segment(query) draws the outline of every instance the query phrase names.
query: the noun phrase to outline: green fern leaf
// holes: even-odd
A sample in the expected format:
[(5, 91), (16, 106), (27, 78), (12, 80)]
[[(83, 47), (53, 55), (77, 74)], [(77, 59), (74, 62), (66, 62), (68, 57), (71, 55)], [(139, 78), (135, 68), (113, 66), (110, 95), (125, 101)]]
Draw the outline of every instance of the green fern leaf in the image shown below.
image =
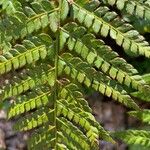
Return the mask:
[(150, 146), (150, 133), (149, 131), (141, 130), (129, 130), (125, 131), (119, 132), (114, 133), (114, 136), (119, 138), (125, 142), (130, 145), (140, 145), (144, 147), (149, 148)]
[(145, 109), (141, 111), (130, 111), (129, 114), (130, 115), (139, 119), (143, 122), (146, 123), (150, 124), (150, 111), (147, 109)]
[[(62, 57), (65, 59), (67, 59), (70, 61), (68, 62), (62, 59), (60, 59), (59, 64), (59, 69), (61, 73), (64, 70), (66, 74), (70, 75), (73, 79), (77, 79), (80, 83), (83, 83), (88, 87), (92, 86), (94, 89), (110, 97), (112, 96), (113, 99), (117, 100), (125, 105), (135, 109), (138, 109), (138, 106), (137, 106), (129, 95), (126, 95), (125, 89), (124, 91), (118, 84), (118, 87), (116, 86), (115, 81), (109, 81), (112, 79), (105, 77), (107, 76), (103, 76), (103, 74), (97, 73), (94, 69), (90, 69), (90, 68), (86, 63), (82, 63), (81, 59), (73, 58), (70, 54), (66, 54)], [(67, 71), (67, 67), (69, 67), (70, 65), (70, 72)], [(92, 74), (92, 78), (90, 75), (88, 78), (88, 74)], [(84, 77), (82, 78), (81, 79), (81, 74)], [(71, 62), (70, 64), (68, 63)], [(84, 70), (82, 69), (85, 68)], [(99, 80), (100, 79), (102, 80)]]
[[(68, 37), (66, 31), (65, 32), (63, 28), (62, 31), (66, 33), (61, 33), (62, 37), (61, 38), (64, 42), (67, 41), (68, 41), (68, 49), (70, 50), (74, 50), (85, 60), (90, 64), (94, 65), (96, 67), (114, 79), (115, 79), (122, 84), (129, 86), (131, 85), (132, 87), (133, 88), (141, 90), (143, 90), (144, 84), (144, 80), (140, 79), (140, 75), (139, 78), (137, 78), (138, 76), (129, 76), (125, 71), (131, 72), (132, 70), (132, 75), (137, 72), (133, 67), (128, 65), (124, 60), (120, 59), (120, 63), (124, 63), (125, 64), (121, 67), (120, 65), (119, 67), (116, 65), (117, 53), (115, 53), (101, 41), (97, 41), (92, 34), (85, 34), (84, 36), (85, 29), (81, 27), (78, 28), (78, 27), (74, 29), (75, 24), (72, 25), (74, 27), (69, 27), (71, 26), (69, 23), (68, 25), (64, 27), (67, 29), (72, 28), (69, 30), (76, 30), (72, 33), (68, 33)], [(109, 58), (106, 59), (106, 53), (107, 51), (112, 54)], [(95, 41), (96, 43), (96, 45), (94, 45), (95, 47), (92, 46)], [(75, 45), (72, 47), (70, 47), (70, 45)], [(68, 39), (63, 39), (63, 38), (67, 38)], [(126, 67), (124, 67), (125, 65), (126, 63)], [(79, 38), (76, 37), (79, 36)]]
[(108, 4), (112, 5), (110, 6), (116, 5), (116, 6), (119, 10), (123, 10), (123, 9), (127, 11), (127, 13), (132, 14), (130, 15), (135, 15), (143, 19), (145, 19), (150, 20), (150, 10), (148, 0), (147, 1), (141, 0), (139, 1), (135, 0), (129, 1), (131, 0), (103, 0), (104, 3)]
[[(99, 26), (100, 27), (99, 30), (93, 30), (94, 33), (97, 33), (105, 37), (109, 35), (108, 34), (114, 39), (119, 46), (122, 46), (127, 53), (129, 52), (137, 55), (142, 55), (149, 58), (150, 54), (150, 48), (148, 42), (145, 41), (144, 37), (141, 36), (132, 26), (132, 25), (124, 23), (124, 21), (119, 18), (115, 12), (110, 12), (110, 10), (106, 7), (100, 6), (98, 9), (90, 11), (86, 9), (84, 9), (80, 6), (78, 4), (74, 3), (73, 6), (73, 16), (74, 20), (77, 19), (80, 23), (85, 25), (88, 28), (95, 28), (95, 26)], [(82, 16), (82, 18), (79, 17)]]
[[(150, 58), (150, 48), (149, 44), (141, 34), (126, 20), (123, 20), (124, 14), (120, 13), (117, 9), (129, 14), (142, 19), (149, 20), (149, 0), (132, 1), (126, 0), (106, 0), (101, 1), (95, 0), (73, 0), (30, 0), (26, 1), (6, 0), (0, 0), (0, 75), (5, 78), (1, 85), (0, 92), (1, 104), (8, 103), (8, 119), (15, 118), (17, 121), (14, 126), (15, 131), (28, 132), (32, 133), (27, 142), (28, 149), (36, 150), (47, 149), (56, 150), (98, 150), (100, 139), (115, 143), (109, 133), (97, 122), (85, 97), (85, 87), (99, 92), (108, 97), (109, 97), (133, 110), (130, 114), (149, 124), (149, 110), (142, 111), (131, 96), (137, 96), (142, 93), (142, 98), (146, 97), (147, 99), (150, 91), (149, 80), (141, 77), (137, 70), (124, 59), (122, 55), (114, 49), (115, 45), (108, 43), (106, 37), (116, 42), (118, 48), (123, 49), (130, 56), (137, 57), (141, 55)], [(123, 138), (123, 140), (130, 144), (139, 144), (149, 146), (149, 132), (128, 130), (122, 132), (114, 133), (119, 137)], [(8, 73), (11, 77), (4, 77)], [(8, 99), (12, 99), (11, 103)]]
[[(51, 84), (49, 85), (54, 85), (53, 78), (54, 74), (53, 71), (55, 70), (48, 68), (50, 67), (44, 68), (47, 69), (45, 73), (44, 71), (40, 66), (40, 72), (39, 70), (38, 72), (39, 68), (35, 68), (35, 70), (32, 69), (27, 72), (25, 73), (21, 73), (20, 76), (16, 77), (14, 77), (13, 81), (12, 79), (12, 83), (4, 85), (3, 84), (3, 89), (1, 89), (0, 97), (4, 100), (13, 96), (15, 96), (22, 93), (28, 91), (26, 90), (32, 89), (36, 86), (49, 82)], [(31, 71), (32, 70), (32, 73)]]

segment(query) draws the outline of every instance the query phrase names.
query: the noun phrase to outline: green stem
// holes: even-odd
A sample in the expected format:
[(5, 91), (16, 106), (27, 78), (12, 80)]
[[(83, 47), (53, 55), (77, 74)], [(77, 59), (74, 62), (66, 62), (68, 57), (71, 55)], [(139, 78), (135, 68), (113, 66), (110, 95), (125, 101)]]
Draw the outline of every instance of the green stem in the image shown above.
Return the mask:
[(61, 2), (62, 4), (61, 0), (60, 0), (59, 5), (59, 9), (58, 14), (59, 18), (58, 27), (56, 34), (56, 39), (55, 54), (55, 78), (54, 93), (54, 118), (55, 134), (55, 149), (57, 149), (57, 145), (56, 147), (57, 141), (57, 108), (58, 92), (58, 84), (57, 80), (58, 76), (58, 61), (59, 57), (60, 45), (60, 19), (61, 19), (60, 17), (61, 13), (60, 15), (61, 11), (60, 13), (61, 7)]
[[(58, 54), (60, 46), (59, 45), (59, 31), (57, 31), (56, 42), (56, 47), (55, 51), (56, 49), (55, 58), (55, 83), (54, 90), (55, 88), (54, 95), (54, 102), (55, 100), (54, 105), (54, 119), (55, 133), (56, 140), (55, 140), (57, 143), (57, 106), (58, 92), (58, 84), (57, 80), (58, 74)], [(56, 147), (56, 142), (55, 145)]]

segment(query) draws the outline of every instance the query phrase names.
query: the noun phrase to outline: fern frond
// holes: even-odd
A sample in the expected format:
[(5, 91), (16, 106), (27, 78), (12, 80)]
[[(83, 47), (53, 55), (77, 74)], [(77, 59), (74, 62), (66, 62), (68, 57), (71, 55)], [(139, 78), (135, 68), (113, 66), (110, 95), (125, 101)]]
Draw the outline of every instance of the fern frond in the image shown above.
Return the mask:
[[(4, 26), (2, 23), (3, 27), (4, 28), (0, 28), (1, 34), (2, 34), (1, 37), (6, 38), (8, 42), (13, 41), (11, 40), (16, 40), (20, 38), (23, 38), (28, 35), (34, 32), (34, 31), (38, 31), (39, 29), (47, 27), (49, 25), (52, 31), (56, 32), (58, 24), (57, 26), (57, 24), (58, 20), (57, 15), (58, 8), (56, 8), (50, 7), (50, 9), (49, 11), (45, 10), (44, 12), (41, 12), (37, 10), (37, 12), (34, 12), (31, 8), (27, 7), (25, 7), (25, 12), (16, 12), (15, 15), (11, 16), (4, 20), (7, 20), (7, 26)], [(6, 40), (1, 38), (1, 41), (5, 41)], [(49, 21), (49, 20), (53, 20), (54, 21)], [(21, 32), (17, 32), (18, 30)], [(39, 7), (37, 6), (36, 6), (34, 7)], [(16, 32), (14, 32), (15, 30)], [(6, 32), (3, 32), (4, 31)]]
[(133, 1), (129, 0), (101, 0), (106, 4), (108, 4), (112, 6), (115, 5), (118, 9), (122, 11), (122, 10), (126, 10), (126, 12), (132, 15), (134, 15), (140, 18), (150, 20), (150, 8), (149, 1), (147, 0), (148, 1), (142, 0), (131, 0)]
[[(60, 107), (60, 108), (57, 113), (58, 113), (59, 116), (61, 114), (65, 116), (63, 117), (67, 117), (71, 122), (71, 120), (76, 124), (80, 125), (82, 127), (87, 130), (87, 136), (91, 136), (91, 140), (93, 140), (97, 143), (94, 144), (98, 143), (96, 142), (98, 137), (99, 135), (100, 137), (101, 138), (111, 142), (114, 142), (107, 132), (97, 123), (95, 119), (92, 115), (91, 113), (83, 111), (77, 107), (74, 107), (74, 105), (68, 103), (67, 101), (63, 100), (62, 99), (62, 103), (58, 103), (58, 107)], [(67, 106), (69, 107), (64, 107)], [(98, 130), (98, 134), (97, 132)]]
[(31, 139), (28, 141), (28, 149), (39, 150), (39, 149), (43, 149), (43, 145), (45, 149), (51, 148), (50, 147), (50, 145), (54, 142), (55, 138), (54, 134), (55, 130), (55, 127), (50, 125), (46, 125), (44, 126), (43, 126), (37, 129), (32, 135), (33, 136), (29, 138)]
[[(28, 35), (29, 35), (32, 33), (37, 31), (42, 28), (43, 29), (49, 26), (53, 32), (56, 32), (58, 25), (58, 10), (57, 6), (54, 5), (53, 2), (47, 1), (43, 1), (39, 3), (37, 2), (32, 2), (29, 8), (28, 6), (27, 6), (14, 12), (13, 15), (9, 16), (8, 16), (2, 20), (0, 20), (0, 34), (1, 34), (0, 38), (1, 48), (3, 49), (3, 53), (4, 52), (8, 51), (11, 47), (11, 41), (14, 41), (20, 38), (22, 39)], [(62, 4), (63, 13), (62, 11), (61, 14), (61, 19), (63, 20), (66, 18), (69, 11), (69, 7), (67, 2), (68, 1), (64, 0)], [(11, 3), (9, 0), (5, 3)], [(6, 26), (4, 23), (5, 21), (7, 24)], [(13, 3), (17, 3), (16, 1)], [(6, 2), (1, 2), (4, 3)]]
[(49, 109), (49, 108), (44, 107), (40, 109), (35, 111), (35, 112), (30, 114), (30, 116), (27, 116), (18, 120), (16, 124), (14, 125), (14, 129), (18, 131), (25, 131), (33, 129), (42, 125), (50, 121), (52, 122), (53, 120), (54, 110)]
[[(120, 138), (122, 140), (126, 143), (130, 145), (130, 144), (135, 145), (140, 145), (144, 147), (145, 148), (150, 148), (150, 131), (146, 130), (128, 130), (124, 131), (119, 131), (112, 134), (117, 138)], [(143, 111), (132, 111), (128, 112), (128, 114), (139, 119), (143, 122), (149, 124), (150, 124), (150, 110), (146, 109), (141, 110)]]
[[(53, 105), (53, 101), (51, 97), (51, 95), (50, 88), (45, 86), (42, 87), (34, 90), (35, 91), (30, 92), (25, 95), (18, 97), (17, 98), (11, 106), (9, 110), (8, 111), (8, 118), (11, 118), (16, 116), (34, 109), (37, 108), (48, 105), (49, 102), (49, 105)], [(89, 107), (87, 102), (83, 97), (82, 93), (80, 92), (78, 86), (74, 84), (69, 84), (62, 88), (62, 90), (60, 87), (60, 96), (58, 97), (66, 99), (68, 102), (73, 104), (73, 102), (75, 106), (80, 108), (88, 112), (92, 112), (91, 108)]]
[(55, 128), (56, 127), (52, 126), (48, 125), (50, 126), (44, 126), (39, 128), (32, 136), (28, 142), (28, 148), (30, 149), (34, 149), (34, 150), (38, 149), (42, 149), (43, 146), (48, 149), (51, 143), (52, 144), (54, 142), (55, 138), (53, 133), (55, 132)]
[[(69, 24), (65, 26), (65, 28), (66, 30), (62, 29), (61, 35), (61, 41), (64, 42), (66, 41), (67, 43), (68, 49), (72, 51), (73, 50), (79, 54), (83, 59), (93, 66), (94, 66), (99, 69), (103, 72), (110, 76), (111, 78), (116, 79), (119, 83), (124, 84), (130, 87), (130, 84), (134, 89), (138, 90), (141, 90), (147, 91), (147, 88), (144, 90), (144, 83), (145, 83), (140, 76), (136, 75), (137, 71), (135, 69), (122, 59), (118, 59), (118, 54), (112, 51), (109, 46), (104, 45), (103, 41), (99, 41), (95, 38), (93, 34), (84, 34), (85, 30), (83, 27), (76, 27), (76, 25), (74, 24)], [(122, 66), (120, 65), (118, 68), (117, 63), (119, 61), (124, 65)], [(75, 31), (71, 33), (69, 33), (66, 31), (68, 29)], [(108, 57), (106, 57), (106, 56), (108, 52), (110, 56)], [(130, 77), (128, 72), (132, 73), (132, 77), (131, 75)], [(63, 44), (64, 43), (60, 44), (63, 45)], [(123, 67), (125, 66), (126, 64), (126, 67)]]
[(8, 111), (8, 117), (9, 119), (16, 116), (21, 114), (27, 112), (36, 108), (40, 108), (41, 106), (45, 106), (50, 102), (52, 106), (53, 103), (51, 99), (51, 95), (50, 88), (44, 86), (44, 87), (37, 89), (36, 89), (33, 91), (28, 93), (28, 94), (18, 97), (17, 100), (16, 99), (14, 103), (13, 103)]
[(76, 109), (71, 108), (71, 105), (70, 108), (66, 107), (65, 103), (66, 104), (67, 104), (66, 101), (62, 100), (62, 103), (59, 102), (58, 105), (58, 110), (57, 114), (58, 116), (60, 115), (64, 115), (62, 116), (67, 117), (71, 122), (71, 120), (75, 123), (79, 125), (86, 130), (86, 135), (90, 141), (93, 147), (96, 147), (94, 148), (98, 149), (98, 145), (99, 133), (98, 129), (95, 127), (93, 123), (95, 122), (94, 119), (91, 114), (85, 113), (76, 108)]
[(10, 1), (12, 0), (1, 0), (0, 3), (0, 4), (2, 7), (0, 11), (2, 11), (0, 12), (6, 11), (7, 14), (10, 15), (14, 14), (16, 11), (21, 11), (22, 10), (22, 6), (20, 2), (16, 0)]
[[(131, 94), (132, 96), (137, 98), (143, 101), (145, 101), (149, 102), (150, 101), (150, 97), (148, 93), (148, 95), (145, 95), (142, 91), (138, 91), (136, 92), (132, 92)], [(150, 74), (146, 74), (142, 76), (143, 79), (146, 83), (147, 84), (149, 85), (150, 83)]]
[[(69, 39), (67, 41), (68, 48), (71, 50), (74, 48), (74, 49), (78, 49), (77, 48), (82, 51), (82, 46), (84, 45), (90, 49), (91, 48), (92, 53), (93, 51), (95, 52), (101, 57), (115, 67), (120, 69), (129, 74), (131, 74), (133, 75), (138, 73), (136, 69), (131, 65), (129, 64), (114, 51), (101, 40), (96, 38), (94, 34), (89, 34), (86, 29), (82, 26), (78, 26), (74, 23), (70, 23), (66, 25), (62, 28), (64, 29), (68, 31), (69, 31)], [(74, 40), (76, 40), (77, 43), (75, 44), (81, 46), (81, 48), (72, 44), (73, 40), (75, 42)], [(61, 39), (66, 38), (63, 35)], [(75, 47), (70, 47), (73, 46)], [(109, 58), (108, 56), (109, 53)], [(72, 30), (74, 31), (71, 31)]]
[(117, 138), (119, 138), (126, 143), (130, 145), (130, 144), (133, 145), (140, 145), (145, 147), (150, 148), (150, 131), (142, 130), (127, 130), (125, 131), (119, 131), (114, 133), (113, 135)]
[[(149, 19), (149, 0), (132, 1), (124, 0), (105, 0), (100, 1), (96, 0), (78, 0), (74, 1), (70, 0), (30, 0), (26, 1), (18, 0), (1, 0), (0, 5), (0, 75), (4, 76), (7, 72), (13, 76), (11, 79), (7, 76), (0, 90), (0, 98), (2, 102), (12, 98), (13, 100), (9, 103), (8, 118), (13, 118), (18, 119), (14, 127), (17, 131), (31, 132), (28, 142), (28, 149), (37, 150), (86, 150), (99, 150), (99, 139), (115, 143), (110, 135), (96, 120), (84, 96), (85, 92), (83, 88), (93, 89), (115, 100), (136, 111), (130, 112), (132, 116), (135, 116), (148, 118), (143, 122), (148, 122), (149, 120), (149, 111), (145, 110), (141, 112), (139, 107), (131, 97), (129, 92), (142, 92), (145, 97), (149, 94), (150, 88), (135, 68), (122, 58), (113, 49), (113, 47), (108, 46), (105, 37), (110, 37), (130, 55), (137, 56), (141, 55), (150, 58), (150, 47), (148, 42), (128, 23), (122, 19), (123, 15), (110, 10), (115, 5), (121, 10), (124, 10), (143, 19)], [(138, 142), (135, 137), (139, 131), (131, 131), (134, 138), (128, 142), (132, 143), (145, 142), (149, 135), (142, 131)], [(122, 136), (128, 139), (128, 130), (127, 134)], [(124, 5), (119, 8), (122, 1)], [(103, 36), (104, 41), (100, 39)]]
[(115, 40), (118, 45), (123, 47), (126, 52), (131, 54), (132, 53), (138, 55), (142, 55), (149, 58), (150, 56), (150, 48), (149, 43), (145, 41), (144, 37), (139, 34), (132, 26), (132, 25), (126, 23), (118, 17), (118, 16), (115, 12), (111, 12), (107, 7), (100, 6), (95, 10), (91, 10), (90, 5), (89, 5), (88, 9), (84, 9), (84, 8), (75, 3), (73, 3), (73, 12), (72, 12), (74, 20), (79, 20), (77, 21), (93, 31), (94, 33), (99, 34), (105, 37), (107, 37), (109, 34), (111, 38)]
[[(22, 103), (18, 104), (19, 100), (18, 98), (18, 102), (14, 103), (10, 110), (9, 115), (11, 117), (13, 117), (26, 111), (27, 112), (35, 108), (43, 107), (28, 115), (18, 121), (14, 127), (17, 130), (21, 131), (25, 131), (33, 129), (39, 127), (43, 124), (44, 125), (48, 123), (52, 124), (53, 122), (54, 110), (48, 108), (47, 106), (50, 102), (50, 107), (53, 106), (52, 97), (47, 96), (45, 95), (49, 95), (50, 92), (47, 88), (47, 93), (45, 92), (46, 88), (43, 93), (40, 88), (40, 92), (38, 95), (37, 91), (33, 93), (29, 93), (29, 96), (25, 97), (25, 98)], [(67, 100), (58, 100), (57, 103), (57, 113), (58, 121), (59, 123), (61, 119), (58, 117), (63, 115), (65, 117), (71, 121), (72, 121), (77, 125), (77, 124), (83, 128), (86, 128), (86, 137), (87, 139), (88, 137), (91, 143), (95, 148), (93, 148), (94, 150), (98, 146), (98, 142), (96, 142), (98, 139), (99, 135), (103, 138), (109, 141), (113, 141), (108, 134), (95, 120), (91, 113), (91, 112), (84, 111), (84, 109), (80, 109), (73, 101), (72, 103)], [(73, 99), (75, 95), (79, 95), (76, 97), (76, 101), (79, 101), (82, 95), (77, 91), (78, 87), (73, 84), (69, 84), (62, 88), (60, 96), (63, 96), (68, 98), (67, 93), (69, 93), (72, 99)], [(71, 122), (67, 125), (65, 120), (63, 126), (69, 126), (71, 129), (71, 125), (72, 125), (74, 129), (75, 127), (77, 131), (75, 131), (76, 134), (82, 132), (77, 130), (77, 127), (76, 127), (71, 124)], [(39, 136), (37, 138), (43, 137), (41, 136), (47, 137), (47, 134), (45, 132), (37, 135)], [(41, 145), (45, 142), (44, 139), (47, 140), (47, 138), (45, 138), (38, 143)], [(64, 133), (62, 134), (69, 134), (66, 130), (60, 131), (62, 130), (59, 131)], [(77, 139), (72, 134), (73, 141), (74, 139), (77, 143)], [(38, 148), (35, 145), (34, 144), (30, 144), (34, 146), (34, 148)], [(23, 111), (19, 108), (23, 107)], [(81, 133), (81, 137), (85, 135)], [(49, 140), (49, 143), (51, 143), (51, 140)], [(51, 146), (48, 143), (47, 146)], [(43, 104), (42, 102), (41, 98), (42, 100), (43, 98)], [(82, 103), (87, 105), (87, 103)], [(31, 148), (30, 145), (28, 146)], [(78, 92), (78, 94), (75, 93)], [(61, 128), (64, 129), (64, 127)], [(68, 138), (70, 138), (69, 135)], [(36, 145), (38, 145), (37, 142)]]
[(150, 124), (150, 110), (146, 109), (141, 110), (143, 111), (132, 111), (128, 112), (128, 114), (139, 119), (143, 122), (149, 124)]
[(57, 143), (56, 146), (57, 149), (60, 150), (70, 150), (63, 144)]
[(11, 50), (3, 55), (0, 56), (0, 62), (1, 60), (0, 67), (0, 73), (1, 75), (8, 72), (12, 70), (12, 69), (15, 70), (24, 66), (27, 64), (31, 64), (31, 63), (36, 61), (40, 59), (40, 58), (44, 59), (46, 57), (47, 53), (45, 46), (46, 45), (42, 45), (38, 47), (33, 47), (33, 48), (28, 50), (24, 47), (20, 45), (16, 45), (16, 49)]
[(88, 112), (92, 112), (91, 108), (89, 107), (87, 102), (84, 98), (84, 97), (79, 88), (76, 84), (71, 83), (69, 84), (68, 84), (64, 87), (62, 88), (59, 95), (60, 95), (59, 97), (63, 99), (66, 99), (68, 103), (74, 103), (76, 106), (77, 107), (84, 110), (84, 111)]
[(22, 93), (28, 91), (26, 90), (32, 89), (37, 86), (47, 83), (50, 83), (48, 84), (53, 85), (54, 83), (53, 79), (54, 77), (54, 69), (49, 67), (45, 67), (45, 70), (44, 70), (41, 65), (40, 70), (37, 66), (33, 71), (33, 68), (28, 70), (28, 71), (24, 73), (20, 73), (20, 75), (19, 76), (15, 76), (9, 84), (3, 85), (3, 88), (1, 90), (0, 96), (2, 100), (4, 100), (13, 96), (15, 96)]
[[(113, 99), (118, 101), (131, 108), (138, 109), (140, 109), (139, 108), (129, 95), (127, 95), (126, 91), (113, 80), (99, 72), (98, 73), (93, 69), (88, 66), (88, 64), (82, 62), (81, 59), (77, 58), (73, 58), (70, 54), (65, 54), (62, 59), (59, 60), (59, 71), (61, 72), (63, 71), (74, 79), (78, 80), (79, 83), (84, 83), (87, 87), (91, 87), (105, 95), (109, 97), (113, 96), (112, 97)], [(69, 61), (69, 62), (66, 61), (70, 60)], [(68, 60), (65, 59), (67, 58)], [(83, 69), (84, 67), (84, 71)], [(89, 75), (90, 73), (90, 77)]]
[[(91, 114), (80, 109), (71, 104), (67, 103), (67, 101), (62, 99), (57, 101), (57, 115), (58, 119), (57, 122), (58, 131), (56, 132), (61, 132), (63, 135), (66, 134), (69, 136), (64, 136), (70, 138), (70, 134), (73, 141), (78, 142), (82, 139), (85, 140), (86, 137), (86, 141), (82, 142), (81, 147), (86, 147), (87, 139), (88, 138), (92, 149), (98, 149), (98, 139), (99, 135), (105, 136), (104, 137), (108, 140), (113, 141), (109, 136), (107, 132), (99, 125)], [(51, 124), (53, 123), (54, 114), (54, 110), (52, 110), (46, 107), (44, 107), (30, 114), (30, 116), (26, 116), (18, 121), (15, 125), (14, 127), (16, 130), (25, 131), (33, 129), (40, 126), (48, 123)], [(44, 138), (46, 136), (48, 136), (47, 131), (45, 132), (32, 137), (32, 141), (43, 136), (43, 140), (42, 138), (39, 142), (41, 146), (41, 142), (44, 143), (42, 142), (48, 139)], [(81, 126), (84, 130), (85, 133), (86, 131), (86, 135), (85, 136), (77, 127)], [(62, 116), (70, 120), (70, 122), (66, 120), (67, 119), (62, 119), (58, 116)], [(77, 135), (81, 135), (79, 137), (81, 138), (77, 139)], [(74, 126), (71, 122), (73, 122), (75, 124)], [(72, 131), (71, 128), (76, 129)], [(70, 133), (73, 132), (73, 131), (76, 133)], [(66, 127), (70, 126), (69, 127), (69, 128)], [(59, 139), (62, 140), (64, 139)]]
[[(70, 137), (72, 142), (73, 141), (74, 141), (76, 145), (73, 146), (84, 150), (85, 149), (90, 150), (90, 142), (86, 137), (83, 132), (82, 132), (75, 126), (69, 121), (66, 119), (62, 117), (63, 118), (59, 118), (58, 121), (58, 125), (60, 129), (60, 133), (61, 131), (63, 135), (67, 135), (68, 140)], [(67, 146), (68, 141), (67, 143), (65, 143)], [(79, 147), (78, 145), (77, 143), (79, 143)]]
[[(40, 59), (45, 59), (46, 56), (53, 51), (53, 42), (50, 36), (49, 36), (45, 34), (41, 34), (37, 37), (32, 37), (32, 39), (28, 40), (24, 40), (22, 45), (18, 44), (15, 45), (13, 49), (12, 49), (8, 52), (7, 52), (2, 55), (0, 55), (0, 73), (1, 75), (8, 72), (12, 70), (15, 70), (20, 68), (26, 65), (26, 64), (30, 64), (39, 60)], [(43, 40), (47, 39), (46, 40), (46, 41)]]

